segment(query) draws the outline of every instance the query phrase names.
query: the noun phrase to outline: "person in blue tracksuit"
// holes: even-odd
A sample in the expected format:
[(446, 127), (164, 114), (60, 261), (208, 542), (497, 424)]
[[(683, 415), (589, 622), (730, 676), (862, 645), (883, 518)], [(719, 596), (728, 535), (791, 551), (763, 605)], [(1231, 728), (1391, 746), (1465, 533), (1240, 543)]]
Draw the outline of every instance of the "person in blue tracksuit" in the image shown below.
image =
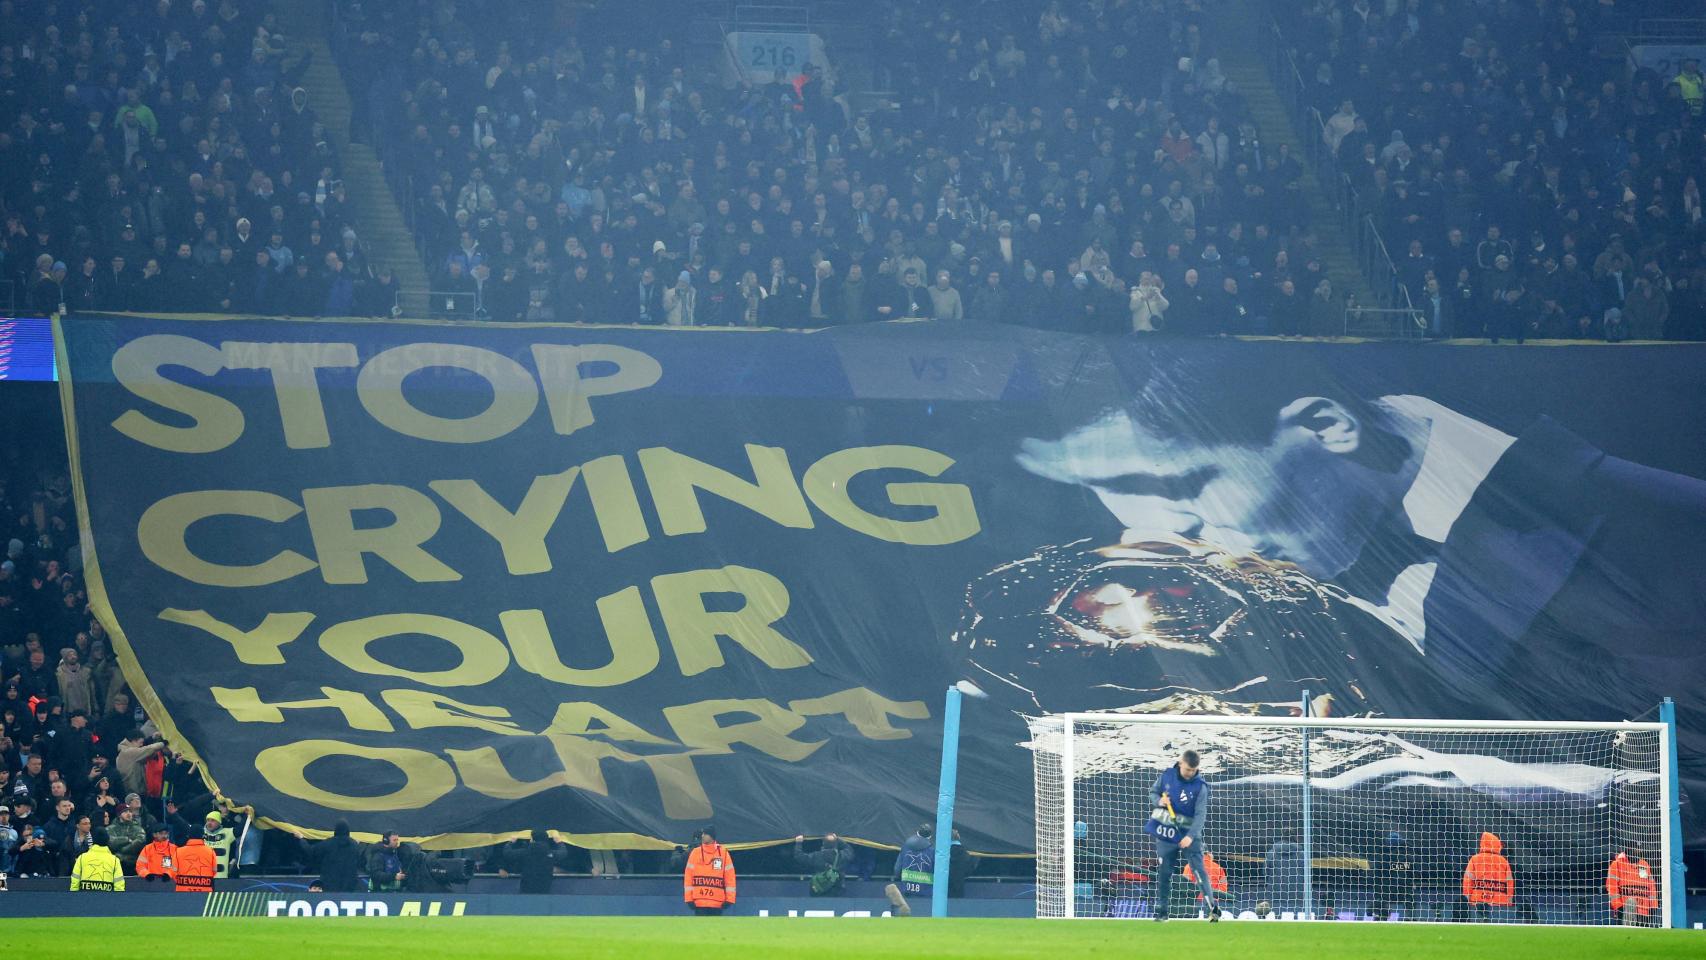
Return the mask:
[(1186, 750), (1176, 764), (1163, 771), (1152, 786), (1150, 793), (1152, 812), (1143, 829), (1155, 839), (1159, 862), (1156, 880), (1155, 921), (1166, 921), (1173, 877), (1181, 859), (1189, 865), (1200, 889), (1210, 922), (1219, 920), (1221, 913), (1202, 856), (1201, 829), (1207, 817), (1210, 786), (1199, 774), (1200, 757), (1196, 752)]

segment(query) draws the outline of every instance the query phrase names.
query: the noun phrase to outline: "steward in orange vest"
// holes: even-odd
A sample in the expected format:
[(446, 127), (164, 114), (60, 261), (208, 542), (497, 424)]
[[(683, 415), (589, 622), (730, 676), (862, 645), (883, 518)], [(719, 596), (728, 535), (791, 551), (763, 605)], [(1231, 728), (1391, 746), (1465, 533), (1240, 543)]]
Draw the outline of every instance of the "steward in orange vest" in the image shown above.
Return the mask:
[(1611, 909), (1625, 924), (1639, 924), (1658, 907), (1656, 886), (1649, 863), (1637, 854), (1633, 862), (1627, 853), (1620, 852), (1610, 863), (1605, 883)]
[(1508, 861), (1502, 854), (1502, 842), (1497, 835), (1484, 831), (1480, 837), (1479, 852), (1470, 859), (1462, 879), (1462, 893), (1471, 904), (1485, 904), (1490, 906), (1507, 907), (1514, 903), (1514, 878)]
[(729, 851), (716, 841), (713, 828), (708, 826), (702, 831), (700, 844), (692, 850), (687, 859), (684, 874), (684, 901), (694, 907), (697, 915), (721, 915), (724, 909), (736, 902), (736, 874)]
[(178, 850), (178, 866), (176, 878), (176, 892), (212, 893), (214, 879), (217, 869), (217, 854), (204, 843), (200, 828), (192, 827), (189, 839)]
[(177, 875), (178, 847), (169, 840), (169, 828), (162, 822), (154, 827), (152, 842), (143, 847), (137, 856), (135, 864), (135, 875), (145, 880), (162, 880), (174, 883)]
[[(1220, 893), (1226, 893), (1229, 889), (1228, 877), (1225, 869), (1216, 862), (1210, 853), (1205, 851), (1203, 855), (1204, 866), (1209, 876), (1211, 888)], [(1184, 876), (1187, 881), (1193, 884), (1197, 883), (1192, 868), (1187, 864), (1184, 868)], [(1203, 897), (1199, 891), (1196, 898), (1200, 901)]]

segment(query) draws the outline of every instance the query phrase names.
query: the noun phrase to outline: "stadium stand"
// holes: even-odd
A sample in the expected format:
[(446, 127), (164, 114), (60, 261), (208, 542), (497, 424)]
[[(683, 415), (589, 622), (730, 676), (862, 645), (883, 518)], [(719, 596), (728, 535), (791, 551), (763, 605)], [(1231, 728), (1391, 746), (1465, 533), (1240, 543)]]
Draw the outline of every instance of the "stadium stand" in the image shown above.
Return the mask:
[[(1329, 250), (1342, 230), (1358, 247), (1378, 305), (1409, 311), (1428, 334), (1688, 339), (1701, 335), (1701, 79), (1697, 63), (1631, 69), (1625, 47), (1606, 55), (1600, 36), (1636, 29), (1628, 13), (1607, 4), (1541, 3), (1537, 30), (1517, 30), (1528, 4), (1302, 2), (1232, 3), (1234, 18), (1209, 17), (1221, 4), (1163, 0), (928, 4), (890, 0), (857, 11), (811, 3), (829, 43), (824, 61), (734, 77), (709, 68), (698, 34), (715, 4), (659, 3), (641, 32), (613, 4), (553, 5), (545, 15), (527, 3), (374, 1), (330, 3), (329, 48), (348, 87), (348, 139), (379, 157), (426, 271), (428, 290), (402, 291), (356, 232), (337, 150), (301, 85), (314, 48), (286, 40), (273, 13), (227, 3), (7, 7), (7, 86), (5, 275), (19, 310), (201, 310), (300, 315), (380, 314), (396, 306), (455, 317), (806, 327), (913, 316), (982, 319), (1093, 332), (1344, 333), (1346, 298), (1363, 280), (1335, 270)], [(1230, 34), (1271, 12), (1277, 85), (1294, 100), (1302, 150), (1233, 83), (1253, 51)], [(1317, 180), (1345, 222), (1318, 222)]]
[[(400, 175), (437, 288), (480, 289), (473, 310), (508, 315), (682, 319), (643, 302), (684, 281), (695, 323), (825, 324), (916, 313), (1055, 324), (1068, 329), (1262, 333), (1340, 333), (1343, 307), (1326, 275), (1289, 131), (1259, 131), (1219, 57), (1225, 39), (1199, 3), (1030, 3), (881, 6), (879, 87), (905, 92), (871, 104), (817, 76), (726, 89), (683, 67), (681, 36), (617, 51), (543, 41), (511, 9), (457, 8), (483, 28), (475, 44), (458, 21), (409, 20), (415, 5), (371, 2), (347, 19), (352, 86), (371, 103), (377, 141), (409, 145)], [(1413, 309), (1432, 333), (1659, 338), (1699, 335), (1699, 67), (1668, 79), (1589, 49), (1589, 38), (1633, 24), (1602, 5), (1543, 4), (1540, 31), (1514, 30), (1523, 5), (1387, 4), (1272, 4), (1289, 30), (1275, 38), (1314, 86), (1303, 91), (1305, 138), (1331, 144), (1329, 184), (1355, 233), (1384, 252), (1366, 259), (1381, 302)], [(1351, 88), (1364, 93), (1366, 117), (1332, 117)], [(912, 266), (923, 289), (949, 274), (936, 296), (895, 289)]]
[(1195, 3), (876, 4), (877, 87), (898, 92), (872, 98), (831, 80), (820, 64), (732, 85), (684, 65), (682, 36), (603, 46), (543, 32), (512, 4), (461, 3), (449, 19), (407, 1), (342, 6), (341, 63), (402, 191), (433, 278), (435, 310), (513, 318), (800, 326), (918, 316), (969, 317), (1086, 331), (1337, 332), (1328, 308), (1311, 312), (1307, 298), (1323, 278), (1298, 181), (1302, 168), (1284, 147), (1267, 150), (1216, 57), (1216, 39)]
[(357, 313), (378, 290), (341, 181), (341, 163), (299, 84), (310, 60), (287, 59), (275, 16), (257, 2), (5, 4), (0, 7), (0, 117), (0, 189), (4, 214), (3, 291), (16, 311), (38, 315), (68, 311), (212, 312), (308, 315)]
[[(165, 766), (156, 761), (152, 780), (145, 764), (123, 762), (119, 742), (143, 721), (125, 688), (102, 626), (91, 617), (82, 587), (76, 517), (63, 455), (53, 442), (59, 431), (48, 403), (9, 402), (5, 438), (0, 443), (0, 622), (0, 807), (8, 811), (0, 821), (0, 874), (68, 876), (73, 859), (89, 843), (91, 830), (77, 830), (78, 817), (91, 816), (91, 829), (119, 820), (133, 793), (159, 796), (167, 782)], [(122, 815), (139, 828), (120, 827), (132, 864), (146, 839), (147, 822), (132, 813)], [(56, 806), (63, 797), (73, 806), (62, 819)], [(170, 781), (182, 784), (183, 769), (172, 770)]]
[(1685, 54), (1663, 73), (1633, 57), (1623, 38), (1640, 24), (1625, 6), (1588, 3), (1493, 4), (1276, 2), (1274, 36), (1308, 136), (1322, 147), (1320, 161), (1354, 224), (1367, 219), (1391, 255), (1381, 258), (1379, 275), (1442, 334), (1655, 339), (1699, 339), (1706, 247), (1699, 182), (1706, 175), (1701, 64)]

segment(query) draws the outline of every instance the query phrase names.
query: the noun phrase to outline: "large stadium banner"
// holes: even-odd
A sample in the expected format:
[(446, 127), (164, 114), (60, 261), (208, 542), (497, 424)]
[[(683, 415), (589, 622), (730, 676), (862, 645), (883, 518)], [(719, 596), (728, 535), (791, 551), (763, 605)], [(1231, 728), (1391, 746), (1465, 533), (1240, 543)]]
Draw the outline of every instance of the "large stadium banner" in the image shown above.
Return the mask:
[[(61, 322), (57, 329), (90, 594), (148, 711), (221, 794), (276, 823), (323, 831), (338, 819), (455, 846), (546, 827), (587, 845), (656, 845), (712, 821), (729, 841), (758, 842), (827, 831), (894, 843), (934, 809), (943, 691), (967, 693), (957, 823), (974, 849), (1022, 853), (1033, 845), (1033, 816), (1024, 714), (1087, 709), (1291, 714), (1304, 687), (1328, 715), (1607, 720), (1644, 717), (1665, 694), (1680, 701), (1685, 783), (1706, 798), (1706, 350), (1690, 346), (1475, 348), (1433, 345), (1099, 339), (988, 325), (895, 324), (802, 333), (387, 322), (94, 319)], [(1554, 787), (1469, 781), (1447, 765), (1406, 775), (1514, 805)]]

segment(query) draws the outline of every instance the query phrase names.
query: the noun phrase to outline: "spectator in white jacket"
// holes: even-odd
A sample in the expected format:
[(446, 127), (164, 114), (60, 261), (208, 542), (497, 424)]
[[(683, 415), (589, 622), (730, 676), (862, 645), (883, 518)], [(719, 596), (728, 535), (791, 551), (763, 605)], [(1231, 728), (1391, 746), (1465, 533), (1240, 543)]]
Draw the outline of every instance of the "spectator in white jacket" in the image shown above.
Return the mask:
[(692, 274), (688, 271), (684, 270), (679, 273), (677, 283), (663, 292), (662, 299), (667, 326), (692, 326), (695, 322), (697, 292), (692, 283)]
[(1208, 117), (1206, 129), (1196, 137), (1197, 146), (1205, 161), (1215, 170), (1223, 169), (1226, 165), (1229, 157), (1230, 145), (1229, 138), (1220, 128), (1218, 118)]
[(1162, 292), (1160, 278), (1145, 270), (1130, 292), (1129, 303), (1133, 332), (1153, 332), (1161, 329), (1164, 323), (1164, 314), (1170, 304)]
[(1342, 141), (1354, 128), (1358, 116), (1352, 101), (1346, 98), (1335, 113), (1328, 117), (1323, 126), (1323, 142), (1336, 154)]

